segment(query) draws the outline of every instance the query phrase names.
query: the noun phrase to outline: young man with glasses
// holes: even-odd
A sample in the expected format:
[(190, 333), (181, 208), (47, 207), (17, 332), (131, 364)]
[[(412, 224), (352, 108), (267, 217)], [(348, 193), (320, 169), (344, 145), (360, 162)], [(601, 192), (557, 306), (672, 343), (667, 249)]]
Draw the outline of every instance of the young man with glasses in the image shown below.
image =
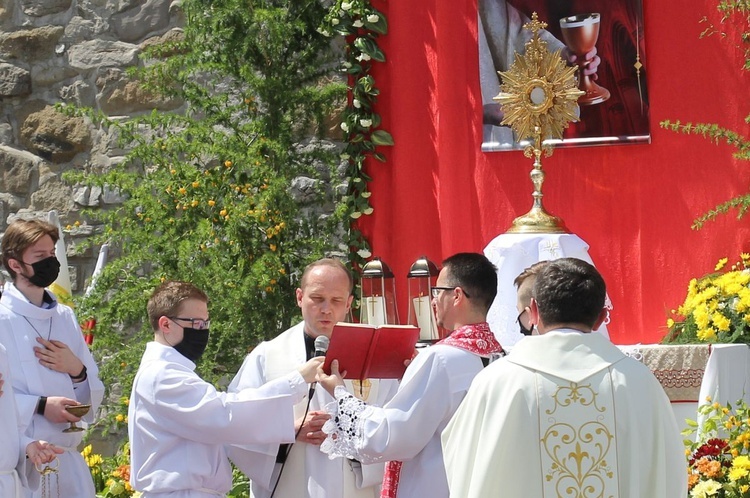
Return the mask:
[[(63, 432), (70, 424), (82, 420), (65, 410), (69, 405), (90, 404), (92, 409), (82, 418), (89, 423), (93, 422), (104, 394), (104, 387), (98, 376), (98, 370), (85, 342), (75, 314), (71, 308), (59, 303), (54, 295), (45, 288), (55, 281), (61, 265), (55, 256), (55, 248), (59, 235), (57, 227), (41, 219), (17, 219), (8, 226), (2, 238), (2, 261), (12, 280), (5, 283), (0, 301), (0, 343), (7, 349), (11, 375), (10, 382), (18, 411), (20, 425), (27, 427), (26, 434), (30, 439), (47, 441), (66, 451), (59, 455), (59, 469), (57, 474), (60, 496), (87, 498), (93, 498), (95, 494), (94, 484), (88, 467), (77, 448), (82, 439), (82, 432)], [(41, 489), (33, 493), (29, 492), (26, 497), (40, 497)]]
[(332, 375), (326, 375), (320, 366), (317, 381), (337, 399), (331, 418), (323, 428), (330, 435), (321, 448), (332, 456), (341, 456), (367, 462), (387, 461), (381, 498), (413, 497), (448, 498), (449, 494), (440, 442), (440, 434), (462, 401), (473, 379), (493, 355), (503, 352), (485, 319), (497, 291), (496, 267), (484, 256), (476, 253), (460, 253), (445, 259), (432, 294), (438, 325), (452, 331), (449, 336), (419, 353), (408, 366), (395, 396), (382, 408), (372, 406), (357, 399), (346, 389), (335, 360), (332, 365)]
[(232, 486), (232, 471), (225, 448), (226, 444), (253, 444), (289, 442), (294, 439), (293, 405), (306, 396), (309, 383), (314, 381), (315, 371), (322, 358), (313, 359), (286, 375), (257, 389), (248, 389), (235, 393), (219, 393), (213, 385), (202, 380), (194, 370), (208, 343), (210, 325), (207, 296), (191, 283), (167, 280), (154, 291), (147, 305), (148, 317), (154, 332), (154, 341), (148, 343), (133, 384), (128, 415), (128, 431), (131, 447), (131, 486), (144, 497), (169, 495), (174, 498), (192, 498), (225, 496)]

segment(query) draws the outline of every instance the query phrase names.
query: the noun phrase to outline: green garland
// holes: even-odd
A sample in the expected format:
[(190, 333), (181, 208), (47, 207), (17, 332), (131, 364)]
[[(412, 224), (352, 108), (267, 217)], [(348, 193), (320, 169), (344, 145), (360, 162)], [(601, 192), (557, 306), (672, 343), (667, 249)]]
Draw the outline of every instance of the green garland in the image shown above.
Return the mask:
[[(369, 201), (371, 194), (366, 185), (372, 178), (366, 174), (364, 166), (368, 156), (385, 163), (385, 156), (377, 150), (377, 146), (393, 146), (393, 138), (387, 131), (380, 128), (381, 118), (373, 109), (380, 92), (371, 73), (373, 61), (385, 62), (385, 55), (376, 42), (378, 37), (387, 33), (388, 27), (386, 18), (383, 13), (373, 8), (369, 0), (336, 0), (332, 5), (319, 32), (327, 36), (339, 35), (345, 37), (345, 53), (341, 68), (349, 77), (348, 85), (350, 96), (342, 117), (341, 127), (347, 144), (341, 157), (348, 163), (346, 174), (350, 181), (347, 195), (343, 200), (344, 215), (348, 216), (352, 221), (371, 214), (374, 210)], [(371, 254), (369, 244), (360, 231), (351, 225), (349, 232), (350, 259), (356, 265), (361, 265)]]

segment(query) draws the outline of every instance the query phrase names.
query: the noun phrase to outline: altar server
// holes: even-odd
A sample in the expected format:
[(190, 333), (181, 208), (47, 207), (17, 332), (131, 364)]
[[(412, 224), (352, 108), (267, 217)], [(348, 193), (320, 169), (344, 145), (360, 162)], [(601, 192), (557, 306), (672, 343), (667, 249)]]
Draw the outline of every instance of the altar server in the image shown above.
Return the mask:
[(6, 349), (0, 343), (0, 421), (0, 486), (0, 497), (7, 498), (22, 498), (24, 494), (23, 487), (30, 489), (36, 489), (40, 481), (40, 475), (35, 466), (51, 462), (63, 450), (45, 442), (33, 441), (24, 434), (25, 427), (19, 424), (13, 392), (6, 393), (4, 386), (9, 392), (10, 384), (5, 385), (5, 380), (10, 378)]
[(606, 318), (604, 281), (592, 264), (573, 258), (549, 261), (536, 279), (529, 314), (540, 335), (527, 337), (517, 344), (510, 355), (491, 365), (477, 376), (464, 402), (442, 435), (444, 456), (451, 496), (459, 498), (482, 498), (501, 495), (508, 498), (560, 496), (600, 496), (628, 498), (684, 498), (687, 494), (686, 460), (679, 430), (669, 401), (658, 381), (643, 364), (627, 356), (600, 334), (591, 334)]
[[(273, 445), (242, 450), (231, 448), (230, 455), (235, 464), (252, 479), (252, 491), (254, 498), (374, 498), (379, 497), (384, 467), (383, 463), (368, 465), (344, 458), (329, 459), (319, 448), (325, 437), (321, 427), (329, 417), (322, 408), (334, 399), (323, 389), (318, 386), (308, 406), (307, 400), (295, 406), (296, 426), (298, 430), (298, 437), (293, 445)], [(305, 268), (295, 295), (304, 320), (271, 340), (260, 344), (249, 354), (237, 375), (230, 385), (230, 391), (250, 387), (256, 387), (294, 370), (315, 352), (314, 343), (316, 338), (321, 336), (330, 337), (335, 324), (346, 319), (352, 300), (353, 278), (345, 266), (338, 260), (326, 258), (313, 262)], [(368, 402), (380, 406), (393, 396), (398, 386), (397, 380), (365, 379), (362, 383), (346, 381), (356, 394)]]
[[(24, 220), (19, 219), (9, 225), (2, 239), (2, 257), (4, 266), (11, 276), (13, 282), (6, 282), (0, 301), (0, 343), (7, 348), (11, 374), (11, 382), (21, 424), (28, 427), (26, 433), (31, 439), (48, 441), (65, 450), (59, 457), (58, 477), (60, 496), (90, 498), (96, 494), (89, 469), (77, 448), (82, 438), (82, 432), (62, 432), (69, 424), (81, 420), (65, 410), (66, 406), (91, 403), (91, 408), (84, 418), (86, 422), (92, 423), (103, 396), (104, 388), (98, 377), (98, 369), (85, 343), (75, 315), (71, 308), (59, 303), (53, 294), (44, 289), (57, 278), (61, 266), (55, 256), (55, 245), (59, 236), (58, 228), (40, 219)], [(27, 496), (40, 497), (40, 490)]]
[(333, 457), (342, 456), (366, 462), (388, 461), (381, 497), (415, 497), (448, 498), (448, 491), (440, 441), (440, 434), (462, 401), (473, 379), (494, 354), (502, 354), (502, 349), (486, 322), (486, 314), (497, 292), (497, 269), (484, 255), (473, 253), (459, 253), (445, 260), (433, 290), (433, 299), (438, 325), (452, 331), (448, 337), (418, 354), (408, 366), (396, 395), (382, 408), (370, 406), (347, 392), (334, 360), (331, 375), (326, 375), (319, 367), (318, 380), (337, 400), (330, 405), (331, 419), (323, 428), (329, 435), (321, 449)]
[(155, 289), (147, 305), (149, 321), (154, 331), (154, 341), (148, 343), (133, 384), (129, 407), (128, 433), (131, 446), (131, 486), (144, 497), (194, 498), (224, 496), (232, 488), (232, 472), (224, 445), (230, 443), (273, 443), (293, 441), (294, 435), (293, 404), (304, 398), (321, 358), (314, 359), (288, 374), (257, 389), (247, 389), (234, 394), (218, 392), (211, 383), (203, 381), (194, 371), (196, 363), (205, 351), (209, 337), (208, 296), (188, 282), (167, 281)]

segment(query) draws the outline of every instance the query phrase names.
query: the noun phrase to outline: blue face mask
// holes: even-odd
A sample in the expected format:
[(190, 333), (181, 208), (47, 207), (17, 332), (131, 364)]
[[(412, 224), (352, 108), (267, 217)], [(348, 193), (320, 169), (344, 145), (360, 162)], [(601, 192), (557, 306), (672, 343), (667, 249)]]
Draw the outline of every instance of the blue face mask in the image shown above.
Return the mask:
[(197, 329), (184, 327), (183, 330), (183, 339), (173, 348), (185, 357), (195, 363), (198, 361), (205, 351), (209, 338), (209, 329)]

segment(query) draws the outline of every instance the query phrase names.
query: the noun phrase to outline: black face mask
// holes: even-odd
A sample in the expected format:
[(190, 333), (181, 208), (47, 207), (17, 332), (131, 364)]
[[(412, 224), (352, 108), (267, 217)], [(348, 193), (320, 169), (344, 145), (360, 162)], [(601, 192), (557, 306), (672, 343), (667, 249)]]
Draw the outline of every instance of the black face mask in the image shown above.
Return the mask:
[(199, 329), (189, 328), (183, 328), (183, 339), (173, 348), (185, 357), (193, 362), (197, 362), (203, 354), (207, 346), (209, 338), (209, 329)]
[(30, 265), (34, 271), (33, 275), (27, 278), (30, 283), (38, 287), (45, 288), (54, 282), (58, 277), (61, 265), (55, 256), (51, 256), (31, 264)]
[(534, 327), (533, 323), (528, 329), (526, 328), (521, 320), (521, 316), (527, 311), (525, 310), (518, 315), (517, 320), (516, 320), (519, 326), (520, 332), (523, 336), (528, 336), (532, 334)]

